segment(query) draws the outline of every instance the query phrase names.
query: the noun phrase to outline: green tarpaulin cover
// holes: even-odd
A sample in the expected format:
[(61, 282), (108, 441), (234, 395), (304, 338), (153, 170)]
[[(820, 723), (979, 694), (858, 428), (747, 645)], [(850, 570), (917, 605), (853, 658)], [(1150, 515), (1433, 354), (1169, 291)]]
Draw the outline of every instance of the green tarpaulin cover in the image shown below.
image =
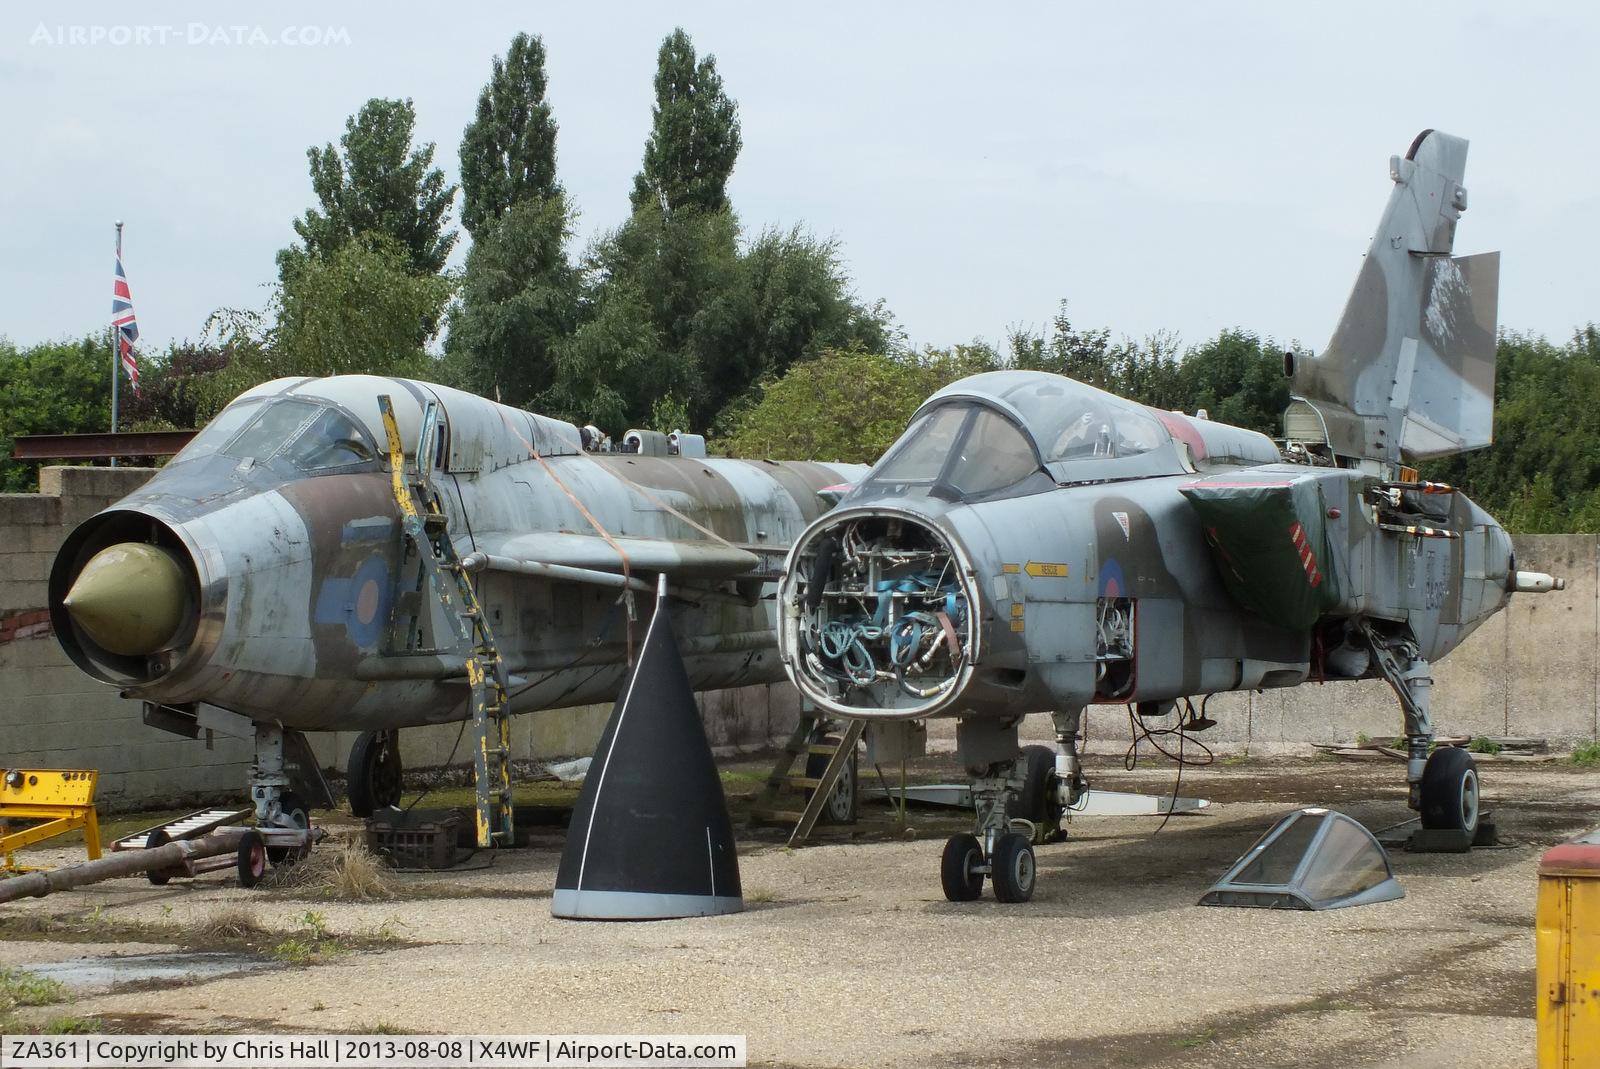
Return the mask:
[(1340, 578), (1326, 534), (1326, 506), (1318, 479), (1309, 477), (1256, 482), (1232, 480), (1201, 481), (1179, 488), (1199, 516), (1226, 585), (1238, 602), (1275, 624), (1288, 629), (1305, 630), (1341, 599)]

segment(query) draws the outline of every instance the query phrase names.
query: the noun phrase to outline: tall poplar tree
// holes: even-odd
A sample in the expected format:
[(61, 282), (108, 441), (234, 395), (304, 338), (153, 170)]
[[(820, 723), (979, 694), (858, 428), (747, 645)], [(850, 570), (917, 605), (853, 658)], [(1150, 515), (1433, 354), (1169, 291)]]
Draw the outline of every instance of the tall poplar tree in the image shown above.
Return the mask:
[(652, 130), (646, 145), (641, 171), (636, 176), (631, 201), (635, 210), (646, 204), (656, 205), (668, 217), (683, 209), (711, 212), (728, 209), (726, 186), (742, 144), (736, 103), (726, 95), (713, 55), (698, 61), (690, 37), (679, 27), (664, 40), (658, 54)]
[(473, 237), (446, 348), (463, 386), (516, 406), (543, 407), (554, 376), (553, 349), (576, 328), (580, 280), (565, 251), (571, 232), (571, 214), (556, 175), (556, 123), (546, 96), (545, 50), (540, 38), (518, 33), (503, 59), (494, 59), (489, 81), (480, 93), (475, 119), (465, 129), (460, 151), (464, 224)]
[(556, 123), (547, 97), (546, 53), (541, 37), (519, 33), (512, 41), (504, 59), (494, 58), (490, 79), (479, 95), (475, 118), (466, 128), (460, 148), (461, 182), (463, 195), (462, 224), (476, 238), (487, 225), (498, 221), (512, 205), (530, 196), (548, 200), (562, 193), (556, 178)]
[(411, 101), (373, 98), (348, 120), (338, 148), (331, 144), (307, 149), (313, 188), (320, 204), (292, 224), (303, 243), (281, 251), (278, 256), (280, 276), (286, 283), (306, 256), (325, 261), (351, 241), (370, 234), (397, 242), (405, 251), (412, 270), (419, 275), (433, 275), (442, 270), (457, 234), (446, 228), (456, 186), (446, 185), (442, 171), (432, 165), (434, 143), (412, 148), (415, 114)]

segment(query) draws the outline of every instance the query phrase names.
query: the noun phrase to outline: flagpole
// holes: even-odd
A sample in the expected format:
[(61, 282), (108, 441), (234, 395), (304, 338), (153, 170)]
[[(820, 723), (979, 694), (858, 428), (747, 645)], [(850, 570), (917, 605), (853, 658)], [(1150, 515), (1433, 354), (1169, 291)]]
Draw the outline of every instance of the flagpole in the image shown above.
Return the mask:
[[(114, 323), (111, 335), (111, 412), (110, 431), (114, 436), (118, 431), (119, 382), (120, 374), (119, 329)], [(115, 220), (116, 239), (115, 243), (117, 262), (120, 263), (123, 221)], [(110, 459), (110, 467), (117, 467), (117, 458), (113, 455)]]

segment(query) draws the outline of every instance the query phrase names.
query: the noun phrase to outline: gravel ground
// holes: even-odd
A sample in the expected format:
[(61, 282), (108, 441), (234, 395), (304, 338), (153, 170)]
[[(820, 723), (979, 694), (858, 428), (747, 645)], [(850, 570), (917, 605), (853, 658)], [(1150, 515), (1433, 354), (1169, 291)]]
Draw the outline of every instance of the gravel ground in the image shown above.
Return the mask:
[[(23, 966), (92, 955), (152, 952), (149, 932), (84, 944), (21, 934), (41, 917), (71, 917), (86, 925), (175, 924), (190, 931), (243, 904), (263, 925), (292, 931), (315, 909), (333, 932), (367, 938), (367, 944), (322, 963), (189, 983), (145, 983), (78, 997), (65, 1011), (130, 1031), (367, 1031), (381, 1023), (412, 1031), (447, 1033), (747, 1033), (752, 1066), (1103, 1066), (1516, 1067), (1534, 1065), (1534, 872), (1543, 849), (1591, 826), (1600, 796), (1600, 777), (1556, 764), (1485, 763), (1482, 774), (1505, 844), (1468, 855), (1393, 855), (1407, 897), (1398, 902), (1318, 914), (1198, 908), (1195, 899), (1279, 815), (1298, 804), (1332, 804), (1378, 829), (1404, 819), (1402, 767), (1392, 763), (1261, 761), (1185, 772), (1183, 793), (1216, 800), (1205, 814), (1175, 818), (1155, 837), (1156, 818), (1078, 818), (1068, 841), (1039, 848), (1040, 890), (1028, 905), (944, 902), (937, 881), (938, 855), (952, 818), (913, 812), (914, 839), (875, 819), (863, 830), (791, 852), (768, 834), (741, 843), (747, 913), (715, 919), (623, 924), (554, 921), (548, 907), (561, 839), (553, 830), (473, 871), (394, 877), (403, 898), (371, 903), (326, 902), (296, 891), (243, 891), (222, 874), (158, 889), (129, 879), (0, 908), (0, 961)], [(1114, 756), (1090, 759), (1097, 787), (1169, 791), (1170, 765), (1127, 774)], [(402, 941), (374, 946), (379, 931)]]

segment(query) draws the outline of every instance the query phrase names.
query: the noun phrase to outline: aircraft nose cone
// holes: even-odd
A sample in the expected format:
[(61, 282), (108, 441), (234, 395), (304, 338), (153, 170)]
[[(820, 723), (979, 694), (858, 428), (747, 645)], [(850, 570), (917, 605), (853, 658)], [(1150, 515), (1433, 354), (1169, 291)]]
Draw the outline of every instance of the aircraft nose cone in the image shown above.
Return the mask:
[(125, 656), (143, 656), (156, 652), (172, 640), (183, 620), (187, 597), (182, 569), (169, 553), (153, 545), (123, 542), (99, 551), (83, 568), (62, 603), (76, 624), (96, 643), (108, 651)]

